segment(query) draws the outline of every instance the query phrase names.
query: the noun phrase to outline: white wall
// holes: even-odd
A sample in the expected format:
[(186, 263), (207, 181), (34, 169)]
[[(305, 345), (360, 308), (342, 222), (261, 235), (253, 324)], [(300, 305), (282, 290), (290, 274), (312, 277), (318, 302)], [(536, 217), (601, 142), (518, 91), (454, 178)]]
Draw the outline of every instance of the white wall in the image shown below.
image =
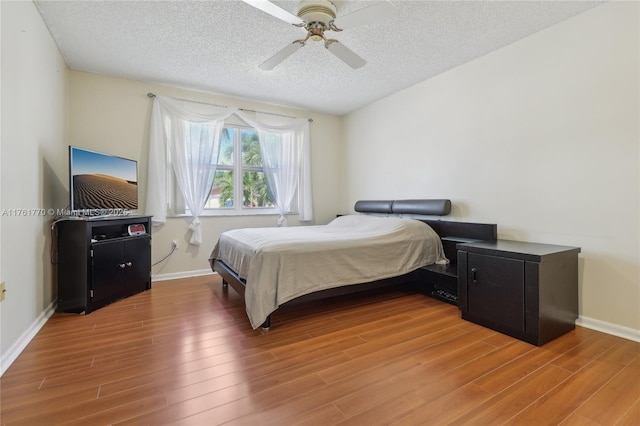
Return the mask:
[(347, 206), (352, 206), (357, 199), (450, 198), (454, 205), (453, 220), (497, 223), (500, 238), (582, 247), (580, 266), (580, 316), (640, 331), (639, 84), (639, 8), (637, 2), (616, 2), (601, 6), (348, 115), (345, 119)]
[(1, 169), (0, 207), (3, 213), (1, 224), (1, 254), (0, 269), (7, 288), (6, 300), (2, 302), (0, 325), (0, 373), (5, 370), (44, 321), (55, 295), (49, 251), (49, 223), (52, 217), (48, 215), (16, 212), (12, 209), (43, 209), (64, 207), (66, 199), (64, 182), (67, 178), (66, 154), (64, 150), (66, 125), (66, 84), (67, 68), (32, 2), (15, 2), (1, 1), (0, 5), (1, 13), (1, 84), (2, 88)]
[[(6, 368), (3, 355), (4, 353), (2, 349), (2, 303), (0, 303), (0, 376), (3, 374)], [(2, 104), (0, 101), (0, 176), (2, 176), (2, 148), (1, 150), (2, 142)], [(2, 245), (0, 242), (0, 282), (3, 278), (2, 271)], [(2, 7), (0, 7), (0, 47), (2, 44)], [(2, 217), (0, 214), (0, 241), (2, 241)], [(0, 68), (0, 98), (1, 100), (2, 74), (1, 65)], [(1, 206), (2, 194), (1, 183), (0, 186), (0, 208)], [(1, 64), (1, 58), (0, 60), (0, 66)]]
[[(327, 223), (339, 213), (341, 180), (341, 169), (335, 165), (341, 161), (341, 117), (289, 109), (242, 99), (190, 91), (83, 72), (71, 71), (69, 97), (69, 144), (138, 160), (139, 164), (139, 183), (140, 213), (144, 213), (144, 204), (146, 191), (149, 118), (152, 102), (146, 95), (149, 91), (157, 94), (263, 111), (274, 112), (313, 118), (310, 128), (312, 159), (312, 173), (315, 223)], [(166, 224), (152, 230), (152, 261), (157, 261), (169, 253), (172, 239), (178, 240), (179, 248), (170, 258), (152, 269), (153, 276), (168, 277), (185, 274), (195, 271), (210, 271), (208, 257), (221, 232), (230, 229), (242, 227), (275, 226), (277, 216), (239, 216), (233, 217), (201, 217), (204, 243), (198, 247), (187, 244), (191, 237), (190, 218), (169, 218)], [(288, 219), (291, 225), (298, 225), (297, 218), (293, 216)]]

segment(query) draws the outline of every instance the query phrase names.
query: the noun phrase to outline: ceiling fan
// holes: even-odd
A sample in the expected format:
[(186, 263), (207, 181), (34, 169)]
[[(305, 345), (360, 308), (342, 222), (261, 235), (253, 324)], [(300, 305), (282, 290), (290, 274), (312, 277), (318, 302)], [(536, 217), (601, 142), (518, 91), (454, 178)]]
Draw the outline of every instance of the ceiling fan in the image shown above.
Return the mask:
[(278, 52), (258, 67), (263, 70), (271, 70), (305, 45), (308, 40), (323, 41), (327, 49), (352, 68), (356, 69), (365, 65), (366, 61), (337, 40), (329, 38), (325, 35), (326, 30), (337, 32), (360, 25), (371, 23), (393, 15), (397, 12), (394, 6), (388, 1), (376, 3), (343, 16), (337, 17), (335, 4), (328, 0), (300, 0), (297, 16), (267, 0), (243, 0), (244, 2), (285, 22), (305, 29), (307, 33), (305, 37), (294, 41)]

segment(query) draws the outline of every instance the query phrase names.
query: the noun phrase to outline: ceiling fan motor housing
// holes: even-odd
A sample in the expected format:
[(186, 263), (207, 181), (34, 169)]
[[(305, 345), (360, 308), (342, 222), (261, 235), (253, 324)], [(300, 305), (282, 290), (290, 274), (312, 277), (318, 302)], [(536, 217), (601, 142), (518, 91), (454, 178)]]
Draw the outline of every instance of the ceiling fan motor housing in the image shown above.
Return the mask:
[(329, 0), (302, 0), (300, 3), (300, 7), (297, 15), (308, 24), (315, 22), (323, 23), (325, 26), (336, 18), (336, 8)]
[(258, 67), (263, 70), (271, 70), (305, 45), (307, 40), (312, 40), (317, 42), (324, 41), (324, 47), (353, 69), (359, 68), (365, 65), (366, 61), (338, 41), (325, 36), (325, 31), (334, 31), (339, 32), (346, 28), (383, 18), (390, 10), (396, 10), (387, 2), (383, 2), (376, 5), (369, 6), (346, 15), (338, 19), (342, 27), (337, 27), (333, 22), (336, 18), (336, 6), (329, 0), (300, 0), (297, 16), (283, 9), (267, 0), (243, 0), (249, 4), (283, 21), (298, 27), (303, 27), (307, 32), (306, 36), (289, 44)]

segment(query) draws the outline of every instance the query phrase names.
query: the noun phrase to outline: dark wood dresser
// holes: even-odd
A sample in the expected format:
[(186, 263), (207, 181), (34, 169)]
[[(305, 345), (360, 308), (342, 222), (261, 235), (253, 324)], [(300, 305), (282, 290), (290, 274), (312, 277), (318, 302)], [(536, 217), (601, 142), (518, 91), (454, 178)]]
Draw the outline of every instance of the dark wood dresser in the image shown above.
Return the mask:
[[(84, 220), (63, 220), (56, 224), (57, 244), (57, 288), (58, 292), (57, 311), (79, 313), (83, 311), (87, 314), (116, 300), (147, 290), (151, 288), (151, 216), (116, 216), (105, 218), (88, 218)], [(144, 226), (144, 231), (134, 235), (128, 232), (129, 225)]]

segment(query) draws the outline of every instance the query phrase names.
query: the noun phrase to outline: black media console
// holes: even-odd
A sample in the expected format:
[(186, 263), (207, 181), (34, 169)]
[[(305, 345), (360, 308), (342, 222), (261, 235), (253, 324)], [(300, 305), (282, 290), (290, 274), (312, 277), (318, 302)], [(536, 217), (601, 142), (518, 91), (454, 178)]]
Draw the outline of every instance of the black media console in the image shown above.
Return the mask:
[(55, 226), (57, 238), (57, 279), (58, 297), (57, 311), (87, 314), (114, 301), (147, 290), (151, 288), (151, 216), (117, 216), (115, 217), (60, 220)]

